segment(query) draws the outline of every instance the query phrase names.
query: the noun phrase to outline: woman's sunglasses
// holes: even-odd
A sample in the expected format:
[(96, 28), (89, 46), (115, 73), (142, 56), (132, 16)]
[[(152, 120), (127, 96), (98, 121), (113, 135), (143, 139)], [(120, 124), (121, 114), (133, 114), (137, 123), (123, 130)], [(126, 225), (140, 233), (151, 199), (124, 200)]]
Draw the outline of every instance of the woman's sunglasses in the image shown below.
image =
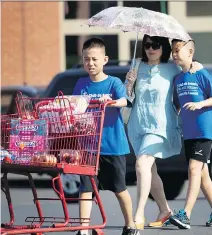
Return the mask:
[(144, 47), (146, 50), (150, 49), (150, 46), (153, 50), (157, 50), (160, 49), (161, 45), (157, 42), (151, 42), (153, 43), (147, 42), (145, 44), (144, 42)]

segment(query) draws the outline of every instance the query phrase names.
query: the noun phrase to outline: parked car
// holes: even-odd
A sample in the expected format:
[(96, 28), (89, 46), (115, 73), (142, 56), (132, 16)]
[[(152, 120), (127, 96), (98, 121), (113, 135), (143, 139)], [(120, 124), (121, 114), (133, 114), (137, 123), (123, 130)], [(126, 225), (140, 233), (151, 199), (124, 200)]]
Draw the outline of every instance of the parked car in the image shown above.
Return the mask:
[[(183, 147), (180, 154), (164, 160), (157, 159), (158, 171), (163, 181), (164, 187), (167, 199), (171, 200), (178, 196), (183, 185), (185, 180), (187, 179), (187, 165), (184, 154), (184, 149)], [(61, 90), (66, 95), (71, 95), (73, 91), (75, 85), (79, 78), (83, 77), (88, 76), (83, 68), (74, 68), (68, 70), (64, 72), (58, 73), (52, 80), (47, 88), (44, 93), (43, 92), (44, 97), (53, 97), (57, 96), (57, 92)], [(66, 197), (72, 196), (70, 197), (78, 196), (78, 188), (80, 184), (80, 180), (78, 176), (70, 175), (63, 175), (62, 179), (63, 183), (63, 186)], [(117, 65), (108, 65), (110, 66), (105, 66), (104, 71), (107, 74), (118, 77), (124, 82), (126, 74), (130, 70), (130, 65), (121, 66)], [(131, 153), (127, 157), (127, 171), (126, 180), (129, 184), (136, 181), (135, 166), (135, 161), (136, 159), (131, 145)], [(212, 75), (212, 68), (207, 67), (209, 71)], [(211, 162), (212, 160), (212, 154), (211, 156)], [(211, 170), (211, 164), (210, 167)]]
[(29, 86), (5, 86), (1, 87), (1, 113), (2, 115), (6, 114), (10, 114), (15, 113), (17, 112), (15, 100), (17, 93), (17, 92), (21, 92), (24, 96), (31, 98), (40, 96), (40, 95), (44, 90), (45, 89), (40, 87), (38, 88), (37, 88)]
[[(15, 102), (15, 98), (17, 91), (21, 91), (23, 95), (30, 97), (54, 97), (58, 95), (58, 91), (63, 91), (64, 95), (71, 95), (78, 79), (82, 77), (88, 76), (84, 69), (79, 67), (80, 68), (74, 68), (57, 74), (52, 80), (46, 89), (42, 88), (35, 88), (27, 86), (2, 87), (1, 90), (2, 107), (1, 105), (2, 114), (7, 114), (16, 112)], [(185, 180), (187, 179), (187, 166), (184, 154), (184, 149), (183, 147), (180, 154), (164, 160), (158, 159), (157, 160), (158, 171), (163, 181), (165, 191), (167, 199), (171, 200), (178, 196), (183, 185)], [(79, 175), (63, 174), (61, 178), (62, 178), (63, 187), (64, 191), (66, 197), (78, 197), (79, 193), (80, 181)], [(117, 65), (109, 65), (104, 68), (104, 73), (119, 77), (124, 83), (126, 73), (130, 70), (130, 65), (121, 66)], [(126, 179), (127, 183), (132, 183), (136, 182), (135, 165), (136, 159), (132, 148), (130, 145), (131, 153), (127, 157), (127, 172)], [(206, 68), (212, 75), (212, 67), (206, 67)], [(212, 169), (210, 163), (210, 171), (212, 175)], [(212, 161), (212, 153), (211, 155), (211, 163)]]

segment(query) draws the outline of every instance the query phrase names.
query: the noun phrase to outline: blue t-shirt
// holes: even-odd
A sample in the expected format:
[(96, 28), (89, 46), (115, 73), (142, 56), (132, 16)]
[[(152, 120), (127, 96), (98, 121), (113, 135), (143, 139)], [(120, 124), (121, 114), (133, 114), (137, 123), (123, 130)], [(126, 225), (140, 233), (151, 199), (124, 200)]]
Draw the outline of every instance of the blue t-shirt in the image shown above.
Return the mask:
[[(102, 155), (106, 155), (115, 156), (128, 154), (130, 151), (128, 142), (125, 131), (124, 126), (123, 120), (121, 114), (121, 108), (109, 107), (106, 109), (102, 137), (100, 153)], [(105, 94), (109, 94), (112, 99), (115, 100), (124, 97), (126, 98), (126, 91), (125, 87), (120, 79), (112, 76), (108, 76), (105, 80), (98, 82), (94, 82), (88, 77), (79, 79), (74, 89), (73, 95), (90, 95), (92, 99), (98, 99)]]
[(174, 99), (179, 105), (181, 109), (181, 113), (183, 129), (183, 133), (184, 139), (190, 139), (203, 138), (212, 139), (212, 107), (208, 107), (193, 111), (187, 110), (183, 107), (185, 103), (192, 102), (197, 102), (205, 100), (212, 97), (212, 76), (204, 69), (202, 69), (193, 74), (189, 72), (184, 73), (182, 72), (175, 77), (174, 84)]

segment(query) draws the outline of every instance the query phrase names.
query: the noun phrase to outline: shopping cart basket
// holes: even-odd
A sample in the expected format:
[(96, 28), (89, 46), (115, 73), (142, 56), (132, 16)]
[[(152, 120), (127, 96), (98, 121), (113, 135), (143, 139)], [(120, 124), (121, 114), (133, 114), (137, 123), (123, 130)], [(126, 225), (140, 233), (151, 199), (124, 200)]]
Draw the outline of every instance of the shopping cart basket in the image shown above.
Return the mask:
[[(6, 196), (10, 217), (9, 223), (2, 224), (1, 229), (1, 234), (28, 234), (39, 235), (48, 232), (73, 231), (73, 230), (92, 229), (95, 234), (103, 234), (102, 229), (106, 223), (106, 218), (102, 203), (93, 177), (98, 174), (100, 147), (102, 131), (106, 106), (114, 101), (110, 101), (102, 104), (97, 101), (90, 101), (85, 111), (81, 113), (74, 113), (73, 106), (69, 98), (65, 97), (60, 91), (57, 98), (40, 99), (23, 97), (21, 93), (17, 94), (16, 102), (18, 113), (13, 115), (6, 115), (1, 117), (1, 170), (3, 174), (1, 187)], [(94, 194), (102, 217), (102, 224), (82, 227), (80, 223), (80, 218), (71, 217), (67, 207), (66, 199), (64, 196), (60, 175), (62, 173), (84, 175), (88, 175), (94, 190)], [(8, 173), (23, 175), (27, 176), (32, 189), (33, 199), (37, 209), (38, 217), (27, 217), (25, 221), (31, 223), (27, 225), (14, 225), (15, 220), (8, 182)], [(31, 173), (49, 173), (57, 175), (52, 180), (52, 186), (59, 198), (40, 198), (38, 197)], [(60, 200), (63, 208), (64, 217), (44, 217), (40, 202), (42, 200)]]

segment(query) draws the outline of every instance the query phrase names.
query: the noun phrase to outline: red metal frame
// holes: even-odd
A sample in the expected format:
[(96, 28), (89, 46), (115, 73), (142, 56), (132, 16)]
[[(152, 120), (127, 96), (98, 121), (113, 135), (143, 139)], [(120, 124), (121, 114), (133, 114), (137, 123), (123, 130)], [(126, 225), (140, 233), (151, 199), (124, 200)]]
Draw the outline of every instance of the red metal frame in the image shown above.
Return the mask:
[[(110, 101), (102, 104), (97, 101), (91, 101), (85, 113), (81, 114), (73, 114), (73, 109), (66, 108), (71, 106), (70, 100), (63, 96), (62, 92), (59, 92), (59, 106), (54, 106), (54, 98), (44, 99), (27, 98), (23, 97), (21, 93), (18, 93), (16, 101), (18, 113), (11, 116), (2, 116), (1, 123), (1, 142), (3, 147), (11, 153), (17, 153), (17, 145), (15, 148), (10, 142), (11, 134), (18, 130), (24, 131), (28, 130), (24, 124), (24, 119), (31, 120), (46, 120), (47, 122), (36, 128), (42, 129), (44, 124), (48, 131), (46, 138), (48, 145), (47, 152), (45, 148), (45, 154), (53, 154), (57, 159), (57, 163), (50, 162), (44, 163), (33, 161), (33, 154), (30, 162), (29, 159), (20, 161), (23, 149), (27, 148), (24, 141), (24, 147), (19, 149), (20, 155), (16, 155), (14, 162), (10, 163), (2, 162), (1, 169), (3, 174), (1, 188), (6, 196), (10, 217), (10, 221), (1, 225), (1, 235), (12, 234), (24, 234), (41, 235), (48, 232), (55, 232), (70, 231), (86, 229), (92, 229), (96, 234), (100, 235), (104, 234), (102, 230), (106, 224), (106, 217), (98, 190), (93, 177), (98, 173), (100, 147), (102, 131), (106, 106), (113, 102)], [(97, 225), (87, 226), (81, 226), (80, 222), (80, 218), (74, 218), (70, 216), (67, 205), (62, 186), (60, 175), (62, 173), (88, 175), (94, 190), (95, 199), (99, 207), (100, 212), (102, 216), (102, 223)], [(25, 222), (32, 222), (28, 225), (15, 225), (15, 219), (7, 176), (9, 173), (23, 175), (27, 176), (32, 190), (33, 198), (38, 213), (38, 217), (30, 217), (26, 218)], [(38, 197), (31, 173), (40, 173), (38, 172), (53, 173), (57, 176), (52, 179), (52, 187), (59, 198), (40, 198)], [(42, 200), (60, 200), (63, 208), (64, 217), (44, 217), (40, 202)], [(11, 125), (11, 119), (16, 119), (19, 117), (22, 122), (18, 123), (18, 128), (14, 129)], [(65, 154), (62, 154), (62, 149), (65, 151), (72, 151), (68, 156), (70, 157), (65, 159)], [(35, 151), (35, 147), (28, 148), (29, 155)], [(41, 109), (46, 114), (45, 118), (41, 114)], [(59, 154), (63, 156), (58, 157)]]

